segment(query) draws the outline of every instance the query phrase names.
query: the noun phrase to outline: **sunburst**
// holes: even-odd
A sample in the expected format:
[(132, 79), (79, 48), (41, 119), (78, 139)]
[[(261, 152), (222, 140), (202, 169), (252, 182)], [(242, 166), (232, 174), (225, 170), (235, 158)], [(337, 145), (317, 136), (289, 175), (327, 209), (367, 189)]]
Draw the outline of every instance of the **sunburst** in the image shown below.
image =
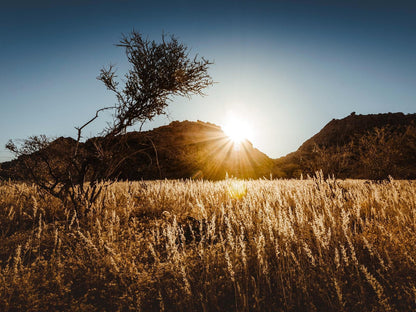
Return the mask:
[(252, 129), (250, 124), (246, 121), (234, 115), (230, 115), (232, 116), (229, 116), (224, 127), (223, 128), (224, 132), (227, 136), (234, 144), (239, 145), (246, 140), (250, 140), (252, 136)]

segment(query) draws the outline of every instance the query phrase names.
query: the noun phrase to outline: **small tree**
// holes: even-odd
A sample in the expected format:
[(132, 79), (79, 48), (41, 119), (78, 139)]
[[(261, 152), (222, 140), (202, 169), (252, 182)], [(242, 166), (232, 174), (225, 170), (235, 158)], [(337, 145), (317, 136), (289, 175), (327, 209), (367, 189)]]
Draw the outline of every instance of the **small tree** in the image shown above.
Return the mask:
[[(133, 31), (128, 35), (123, 35), (121, 41), (117, 46), (124, 48), (131, 67), (125, 77), (122, 88), (113, 66), (101, 69), (100, 74), (97, 78), (116, 96), (116, 105), (99, 109), (93, 117), (82, 126), (77, 127), (77, 138), (72, 143), (70, 148), (60, 145), (52, 146), (53, 142), (44, 137), (31, 137), (18, 146), (11, 141), (5, 146), (23, 161), (20, 172), (24, 177), (65, 202), (69, 200), (73, 203), (76, 209), (89, 208), (101, 191), (100, 182), (116, 177), (118, 169), (127, 158), (134, 156), (126, 151), (122, 137), (116, 138), (127, 131), (127, 128), (139, 124), (141, 130), (144, 123), (151, 120), (156, 116), (166, 113), (166, 108), (174, 96), (185, 96), (189, 97), (194, 94), (203, 95), (202, 90), (213, 83), (207, 71), (211, 62), (203, 58), (191, 57), (189, 49), (174, 36), (167, 38), (163, 35), (160, 43), (142, 37), (140, 33)], [(104, 131), (105, 137), (91, 139), (88, 146), (81, 146), (82, 130), (98, 118), (100, 112), (106, 110), (114, 110), (113, 121)], [(144, 152), (146, 149), (134, 151), (134, 154)]]
[(197, 56), (189, 58), (189, 50), (172, 35), (168, 41), (163, 35), (161, 44), (145, 39), (138, 33), (134, 31), (128, 36), (124, 36), (118, 46), (125, 48), (126, 55), (132, 67), (125, 76), (126, 80), (124, 88), (120, 89), (115, 72), (112, 66), (107, 69), (102, 69), (98, 79), (102, 81), (108, 89), (115, 93), (117, 99), (116, 112), (113, 125), (108, 129), (110, 134), (117, 135), (137, 123), (141, 124), (152, 119), (156, 116), (164, 113), (169, 101), (174, 95), (188, 96), (195, 94), (203, 95), (202, 90), (213, 83), (207, 72), (208, 67), (211, 63), (203, 58), (198, 60)]

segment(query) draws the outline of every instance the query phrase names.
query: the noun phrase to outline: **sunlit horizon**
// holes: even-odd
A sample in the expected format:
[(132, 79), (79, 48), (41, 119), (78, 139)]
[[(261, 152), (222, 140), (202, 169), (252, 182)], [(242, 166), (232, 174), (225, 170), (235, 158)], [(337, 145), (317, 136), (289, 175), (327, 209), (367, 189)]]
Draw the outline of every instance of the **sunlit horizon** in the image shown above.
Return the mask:
[[(317, 133), (331, 120), (343, 118), (354, 112), (358, 114), (373, 114), (393, 112), (415, 113), (416, 81), (415, 42), (416, 2), (402, 1), (375, 3), (367, 1), (246, 1), (240, 2), (212, 1), (208, 7), (205, 3), (165, 1), (143, 3), (135, 1), (46, 1), (34, 2), (23, 0), (5, 3), (0, 15), (3, 43), (0, 60), (4, 74), (0, 89), (0, 99), (2, 122), (0, 126), (0, 162), (11, 160), (13, 156), (4, 148), (9, 139), (24, 139), (30, 136), (44, 134), (51, 137), (76, 136), (75, 128), (94, 116), (97, 109), (115, 104), (116, 99), (96, 78), (100, 69), (108, 64), (115, 64), (121, 79), (128, 66), (123, 50), (116, 46), (122, 34), (135, 29), (159, 42), (162, 33), (173, 34), (193, 52), (214, 62), (209, 71), (216, 84), (204, 91), (206, 97), (194, 96), (189, 99), (176, 97), (168, 104), (169, 117), (159, 116), (144, 126), (144, 131), (167, 125), (171, 121), (200, 120), (225, 127), (227, 111), (231, 110), (251, 125), (255, 132), (248, 140), (258, 149), (272, 158), (278, 158), (295, 151), (308, 139)], [(113, 116), (102, 115), (84, 131), (86, 137), (95, 137)]]

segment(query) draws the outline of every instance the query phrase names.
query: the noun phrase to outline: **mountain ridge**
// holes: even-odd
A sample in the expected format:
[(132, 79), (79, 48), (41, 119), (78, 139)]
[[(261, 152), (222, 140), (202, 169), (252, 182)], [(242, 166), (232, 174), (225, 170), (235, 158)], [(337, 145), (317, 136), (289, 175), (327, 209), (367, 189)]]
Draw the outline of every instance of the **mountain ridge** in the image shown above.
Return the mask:
[[(239, 148), (225, 135), (220, 126), (208, 122), (174, 121), (167, 125), (143, 132), (129, 132), (120, 137), (109, 139), (102, 137), (92, 138), (80, 144), (82, 150), (88, 155), (96, 153), (97, 142), (103, 151), (113, 151), (114, 146), (120, 146), (113, 140), (124, 140), (123, 153), (128, 156), (118, 169), (118, 174), (110, 177), (125, 180), (199, 178), (214, 180), (224, 179), (227, 175), (239, 178), (253, 179), (266, 177), (285, 178), (297, 178), (303, 175), (312, 175), (320, 169), (326, 175), (334, 174), (338, 178), (384, 179), (388, 177), (412, 179), (416, 178), (416, 114), (391, 113), (381, 114), (358, 115), (353, 112), (345, 118), (331, 120), (317, 133), (307, 140), (295, 151), (277, 159), (272, 159), (257, 149), (246, 139)], [(0, 178), (18, 178), (19, 174), (14, 169), (19, 167), (19, 158), (11, 161), (0, 164)], [(71, 150), (77, 142), (73, 139), (60, 137), (50, 144), (62, 152)]]
[(354, 112), (347, 117), (340, 119), (333, 119), (329, 122), (316, 134), (306, 141), (295, 151), (275, 160), (275, 171), (279, 172), (281, 176), (295, 177), (305, 173), (311, 175), (318, 170), (323, 170), (324, 174), (333, 174), (340, 178), (355, 178), (384, 179), (389, 177), (412, 179), (416, 179), (416, 114), (388, 113), (358, 115)]

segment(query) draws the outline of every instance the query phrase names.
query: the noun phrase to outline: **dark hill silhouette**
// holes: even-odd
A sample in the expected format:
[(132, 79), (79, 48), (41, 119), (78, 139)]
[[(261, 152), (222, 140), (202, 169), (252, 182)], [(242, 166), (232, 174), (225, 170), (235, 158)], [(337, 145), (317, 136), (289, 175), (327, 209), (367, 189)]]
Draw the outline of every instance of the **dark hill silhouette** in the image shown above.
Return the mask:
[(331, 146), (341, 146), (347, 144), (356, 137), (366, 135), (368, 131), (372, 131), (376, 128), (384, 128), (388, 127), (392, 132), (397, 131), (402, 132), (403, 127), (414, 124), (416, 121), (416, 114), (391, 113), (381, 114), (357, 115), (353, 112), (348, 116), (342, 119), (333, 119), (318, 133), (308, 140), (303, 143), (299, 149), (299, 151), (310, 151), (315, 144), (328, 147)]
[[(158, 179), (163, 178), (173, 179), (180, 178), (202, 178), (215, 180), (224, 179), (226, 175), (241, 178), (258, 178), (270, 175), (270, 171), (273, 166), (273, 160), (263, 153), (253, 147), (249, 141), (244, 141), (237, 149), (223, 132), (220, 127), (210, 123), (185, 121), (181, 122), (175, 121), (167, 125), (149, 131), (137, 132), (131, 132), (109, 139), (102, 137), (92, 138), (80, 144), (79, 149), (94, 161), (94, 155), (97, 151), (96, 146), (100, 146), (100, 152), (106, 153), (110, 151), (114, 154), (114, 146), (124, 149), (121, 154), (127, 156), (111, 177), (123, 180)], [(47, 148), (58, 157), (75, 148), (76, 141), (71, 138), (65, 138), (61, 137), (52, 142)], [(22, 156), (18, 159), (1, 164), (0, 175), (4, 178), (24, 178), (19, 175), (19, 166), (23, 160)]]
[(301, 174), (312, 174), (317, 170), (322, 169), (325, 174), (333, 174), (340, 178), (359, 178), (382, 179), (386, 178), (390, 175), (394, 178), (416, 178), (416, 114), (391, 113), (383, 114), (357, 115), (354, 113), (342, 119), (333, 119), (318, 133), (302, 144), (297, 151), (276, 160), (273, 171), (279, 176), (295, 177)]
[[(110, 177), (124, 180), (191, 178), (222, 179), (227, 175), (242, 178), (257, 178), (270, 176), (290, 178), (308, 174), (312, 175), (318, 170), (322, 169), (325, 175), (332, 174), (340, 178), (357, 178), (384, 179), (390, 175), (397, 179), (404, 178), (416, 178), (416, 114), (390, 113), (386, 114), (360, 115), (352, 114), (342, 119), (333, 119), (318, 133), (302, 144), (298, 150), (278, 159), (273, 160), (252, 146), (247, 140), (237, 150), (218, 125), (203, 122), (175, 121), (166, 126), (143, 132), (130, 132), (112, 139), (102, 137), (92, 138), (80, 144), (79, 149), (94, 161), (94, 155), (97, 151), (96, 145), (100, 146), (100, 152), (117, 153), (113, 147), (123, 148), (122, 155), (128, 155), (117, 170)], [(58, 159), (75, 147), (76, 141), (71, 138), (60, 138), (55, 140), (47, 147)], [(19, 173), (19, 167), (23, 161), (22, 156), (18, 159), (1, 164), (0, 175), (3, 179), (11, 178), (24, 179)], [(123, 141), (122, 145), (113, 140)]]
[[(249, 141), (245, 141), (238, 150), (234, 147), (232, 143), (219, 127), (211, 123), (183, 121), (183, 122), (174, 121), (168, 125), (144, 132), (131, 132), (124, 135), (124, 139), (130, 151), (125, 154), (134, 154), (123, 163), (118, 178), (133, 180), (140, 179), (171, 178), (187, 178), (224, 179), (227, 173), (231, 176), (242, 178), (258, 178), (270, 173), (273, 162), (270, 158), (253, 147)], [(103, 145), (107, 149), (111, 149), (112, 143), (104, 141)], [(91, 142), (87, 141), (86, 146)]]

